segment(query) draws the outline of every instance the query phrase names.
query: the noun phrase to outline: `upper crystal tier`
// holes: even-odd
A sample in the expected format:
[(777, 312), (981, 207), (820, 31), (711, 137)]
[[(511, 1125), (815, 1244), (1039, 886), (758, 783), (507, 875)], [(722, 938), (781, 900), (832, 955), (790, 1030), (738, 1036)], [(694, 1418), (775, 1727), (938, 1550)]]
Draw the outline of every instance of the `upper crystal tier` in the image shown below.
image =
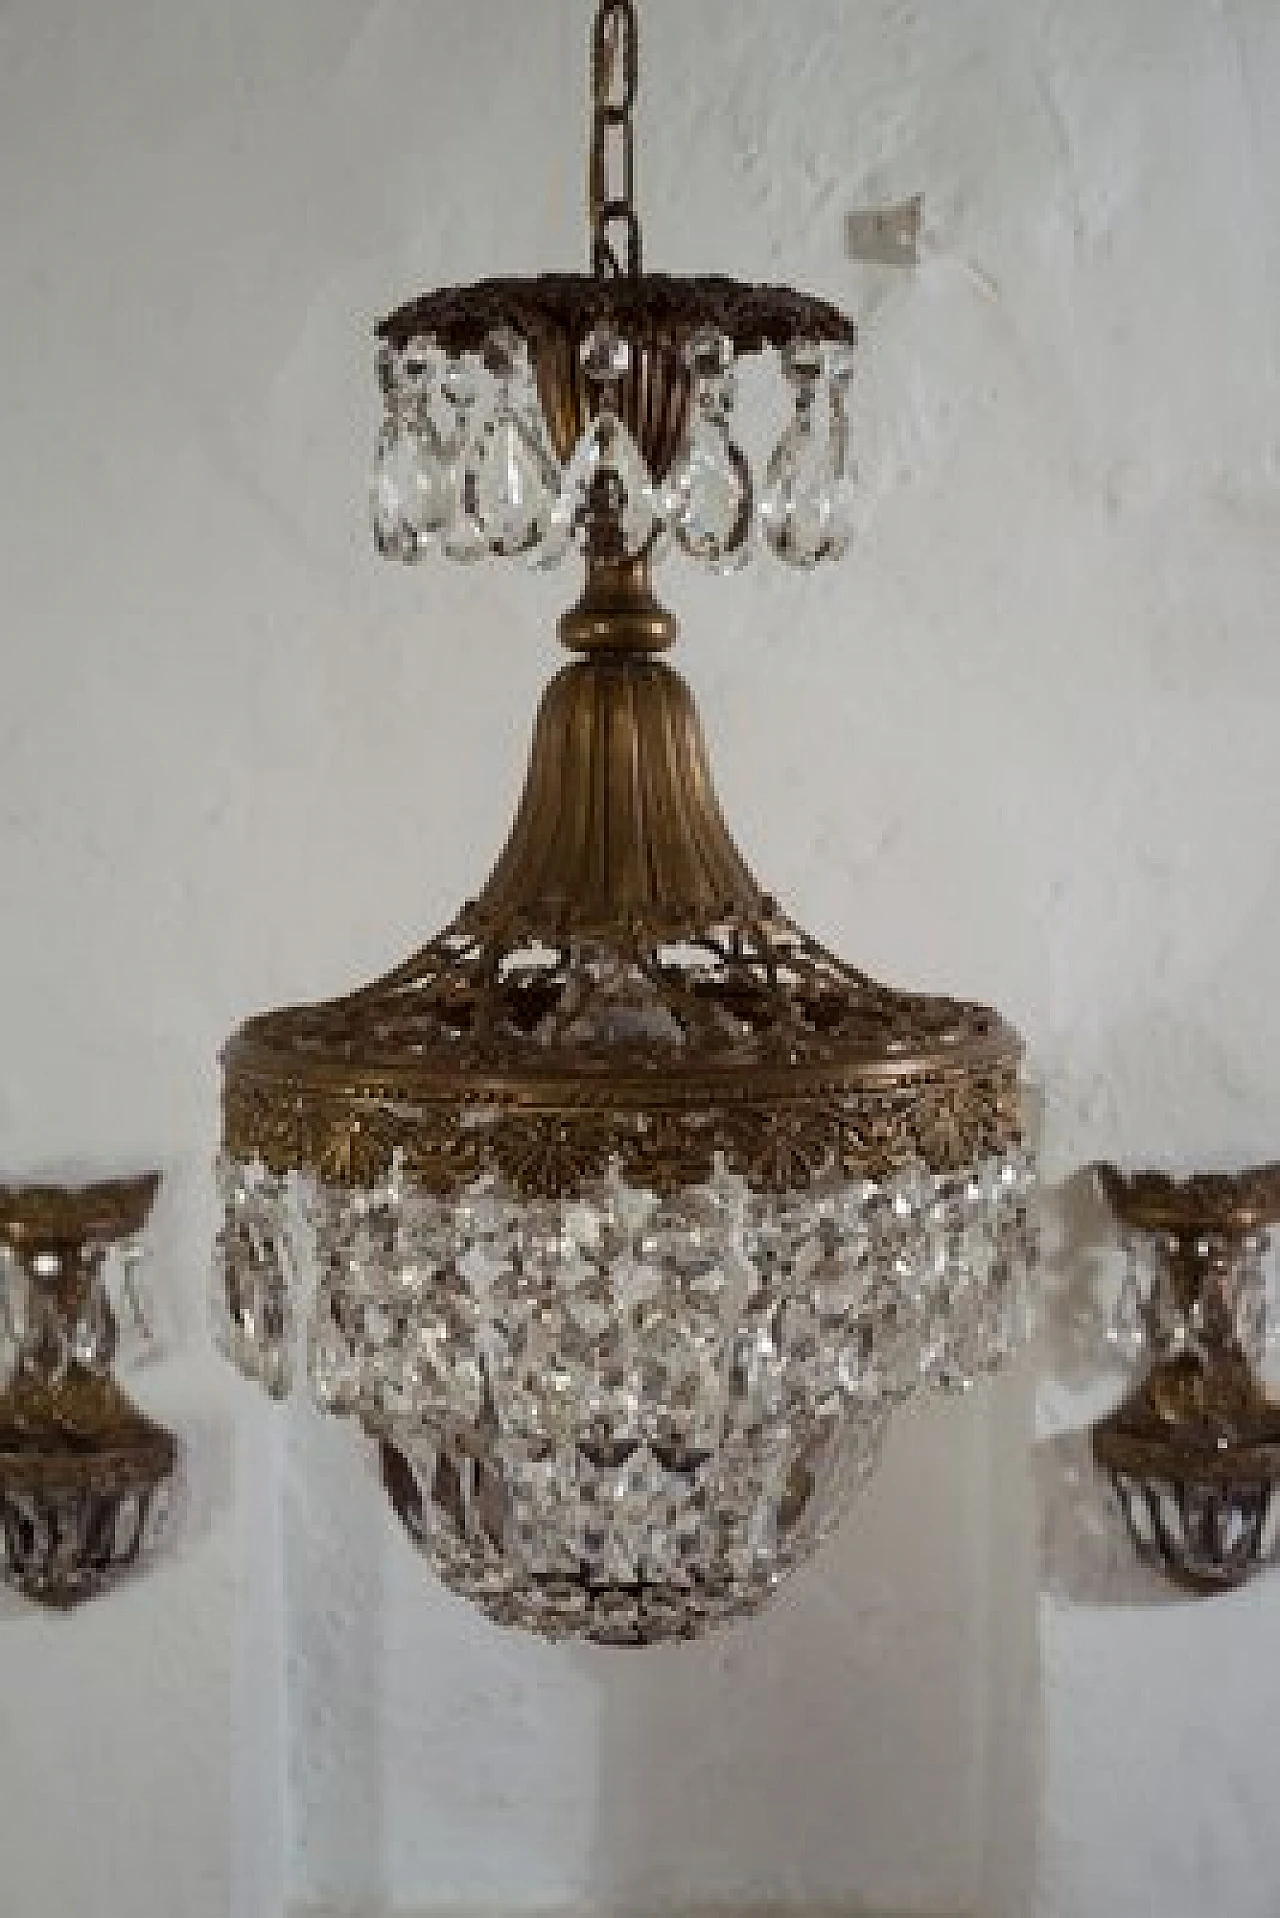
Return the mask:
[[(791, 403), (771, 453), (753, 459), (738, 441), (736, 334), (715, 322), (654, 327), (651, 314), (599, 316), (584, 330), (538, 322), (516, 308), (477, 342), (438, 313), (438, 331), (392, 332), (379, 349), (379, 377), (386, 408), (376, 450), (370, 502), (375, 543), (384, 556), (412, 562), (437, 547), (454, 560), (521, 556), (541, 568), (557, 566), (572, 550), (619, 559), (661, 557), (676, 549), (714, 571), (737, 571), (763, 546), (787, 564), (804, 568), (843, 556), (852, 540), (854, 477), (847, 397), (853, 367), (848, 335), (836, 327), (788, 338), (778, 352)], [(766, 343), (747, 330), (748, 351)]]

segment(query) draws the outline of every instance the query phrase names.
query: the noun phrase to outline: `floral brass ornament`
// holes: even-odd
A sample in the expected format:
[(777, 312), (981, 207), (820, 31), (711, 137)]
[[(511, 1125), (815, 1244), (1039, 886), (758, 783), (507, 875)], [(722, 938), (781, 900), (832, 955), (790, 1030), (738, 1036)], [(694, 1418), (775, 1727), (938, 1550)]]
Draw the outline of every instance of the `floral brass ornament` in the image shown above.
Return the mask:
[(107, 1588), (147, 1556), (163, 1522), (177, 1452), (173, 1436), (139, 1411), (113, 1377), (118, 1325), (108, 1266), (119, 1258), (130, 1276), (159, 1182), (156, 1174), (80, 1187), (17, 1184), (0, 1188), (0, 1577), (23, 1597), (63, 1610)]
[(598, 1121), (574, 1124), (562, 1118), (516, 1116), (499, 1121), (486, 1144), (495, 1169), (514, 1190), (529, 1199), (558, 1200), (574, 1194), (604, 1173), (612, 1157), (610, 1132)]
[[(784, 288), (646, 272), (633, 196), (638, 33), (634, 0), (601, 0), (593, 43), (592, 274), (490, 279), (409, 300), (378, 329), (383, 405), (371, 502), (378, 551), (415, 564), (435, 543), (449, 559), (585, 563), (585, 582), (558, 630), (573, 659), (545, 689), (517, 815), (487, 882), (441, 932), (379, 980), (339, 999), (250, 1018), (223, 1051), (223, 1224), (215, 1260), (214, 1325), (232, 1360), (277, 1397), (304, 1374), (321, 1409), (357, 1418), (381, 1445), (385, 1488), (405, 1529), (447, 1587), (502, 1624), (622, 1646), (693, 1635), (757, 1610), (816, 1549), (873, 1471), (890, 1412), (919, 1388), (962, 1389), (1003, 1362), (1027, 1334), (1034, 1255), (1034, 1169), (1022, 1148), (1018, 1035), (986, 1005), (888, 988), (839, 958), (788, 916), (750, 871), (724, 822), (690, 688), (663, 660), (678, 624), (654, 592), (654, 566), (668, 551), (728, 571), (766, 547), (791, 566), (829, 564), (849, 548), (851, 319), (825, 302)], [(737, 360), (776, 353), (793, 417), (756, 479), (736, 424)]]
[(724, 1160), (732, 1171), (740, 1173), (751, 1188), (769, 1193), (803, 1189), (832, 1164), (832, 1143), (838, 1133), (838, 1113), (820, 1108), (784, 1109), (734, 1116), (727, 1123)]
[(1280, 1222), (1280, 1164), (1229, 1174), (1196, 1174), (1182, 1181), (1157, 1171), (1125, 1175), (1109, 1165), (1098, 1169), (1099, 1186), (1129, 1239), (1129, 1265), (1123, 1285), (1132, 1292), (1147, 1369), (1123, 1405), (1093, 1429), (1094, 1456), (1109, 1476), (1139, 1555), (1189, 1592), (1206, 1595), (1242, 1584), (1274, 1558), (1280, 1526), (1280, 1407), (1269, 1397), (1261, 1377), (1271, 1307), (1266, 1278), (1271, 1229)]

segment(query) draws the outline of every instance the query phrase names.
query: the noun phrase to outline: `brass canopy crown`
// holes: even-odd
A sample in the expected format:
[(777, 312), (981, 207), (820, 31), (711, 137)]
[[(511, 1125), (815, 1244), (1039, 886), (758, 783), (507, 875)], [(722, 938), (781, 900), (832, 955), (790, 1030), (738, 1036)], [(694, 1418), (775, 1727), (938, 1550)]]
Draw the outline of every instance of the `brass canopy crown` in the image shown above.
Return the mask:
[(913, 1159), (943, 1171), (1003, 1150), (1018, 1138), (1017, 1038), (995, 1013), (978, 1005), (891, 990), (841, 962), (782, 914), (745, 866), (719, 814), (692, 697), (677, 673), (653, 660), (599, 658), (568, 666), (547, 690), (537, 723), (527, 784), (508, 844), (487, 886), (442, 935), (377, 984), (330, 1004), (269, 1014), (248, 1023), (226, 1051), (226, 1144), (233, 1157), (362, 1184), (387, 1170), (396, 1154), (428, 1189), (448, 1193), (493, 1170), (524, 1192), (559, 1197), (615, 1163), (656, 1191), (707, 1178), (718, 1155), (761, 1190), (803, 1185), (825, 1169), (874, 1179)]

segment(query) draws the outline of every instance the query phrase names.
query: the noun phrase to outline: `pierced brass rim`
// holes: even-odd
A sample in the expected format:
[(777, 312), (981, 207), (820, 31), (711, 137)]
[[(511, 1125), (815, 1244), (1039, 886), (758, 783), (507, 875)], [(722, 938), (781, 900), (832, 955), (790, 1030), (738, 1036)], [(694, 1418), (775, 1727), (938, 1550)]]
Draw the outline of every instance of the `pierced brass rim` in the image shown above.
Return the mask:
[[(508, 842), (485, 888), (448, 930), (376, 984), (327, 1005), (268, 1013), (246, 1023), (224, 1052), (225, 1145), (234, 1157), (356, 1182), (383, 1173), (398, 1150), (416, 1176), (445, 1191), (499, 1170), (525, 1192), (571, 1191), (614, 1161), (652, 1185), (701, 1183), (720, 1155), (753, 1184), (779, 1190), (833, 1169), (875, 1178), (910, 1160), (952, 1170), (1019, 1141), (1018, 1038), (990, 1008), (888, 989), (846, 965), (782, 915), (740, 858), (718, 806), (691, 694), (671, 667), (634, 655), (592, 657), (564, 669), (549, 686), (538, 715), (527, 783)], [(669, 1029), (669, 1038), (583, 1037), (582, 1018), (609, 998), (602, 971)]]

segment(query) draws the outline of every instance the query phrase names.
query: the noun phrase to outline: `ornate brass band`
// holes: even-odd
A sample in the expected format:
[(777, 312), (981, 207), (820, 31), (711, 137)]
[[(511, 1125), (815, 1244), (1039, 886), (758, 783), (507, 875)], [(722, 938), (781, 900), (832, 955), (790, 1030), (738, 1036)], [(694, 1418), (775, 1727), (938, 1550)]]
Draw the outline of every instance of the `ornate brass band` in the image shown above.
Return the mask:
[[(803, 1096), (768, 1095), (748, 1074), (734, 1089), (684, 1088), (686, 1104), (677, 1104), (670, 1080), (663, 1100), (651, 1085), (648, 1106), (626, 1107), (624, 1088), (600, 1087), (600, 1103), (549, 1104), (534, 1085), (480, 1088), (463, 1080), (449, 1099), (425, 1105), (391, 1088), (324, 1087), (298, 1078), (273, 1078), (244, 1042), (227, 1055), (223, 1140), (229, 1153), (244, 1162), (259, 1158), (275, 1173), (301, 1168), (335, 1183), (364, 1184), (383, 1176), (399, 1152), (406, 1170), (432, 1192), (456, 1193), (487, 1173), (499, 1174), (524, 1196), (568, 1196), (615, 1164), (630, 1181), (663, 1193), (710, 1177), (718, 1156), (757, 1190), (798, 1189), (829, 1169), (847, 1178), (880, 1179), (915, 1161), (934, 1171), (956, 1170), (1017, 1144), (1022, 1136), (1016, 1053), (1011, 1039), (1007, 1056), (951, 1072), (927, 1071), (857, 1088), (832, 1084)], [(491, 1117), (477, 1123), (478, 1105)]]

